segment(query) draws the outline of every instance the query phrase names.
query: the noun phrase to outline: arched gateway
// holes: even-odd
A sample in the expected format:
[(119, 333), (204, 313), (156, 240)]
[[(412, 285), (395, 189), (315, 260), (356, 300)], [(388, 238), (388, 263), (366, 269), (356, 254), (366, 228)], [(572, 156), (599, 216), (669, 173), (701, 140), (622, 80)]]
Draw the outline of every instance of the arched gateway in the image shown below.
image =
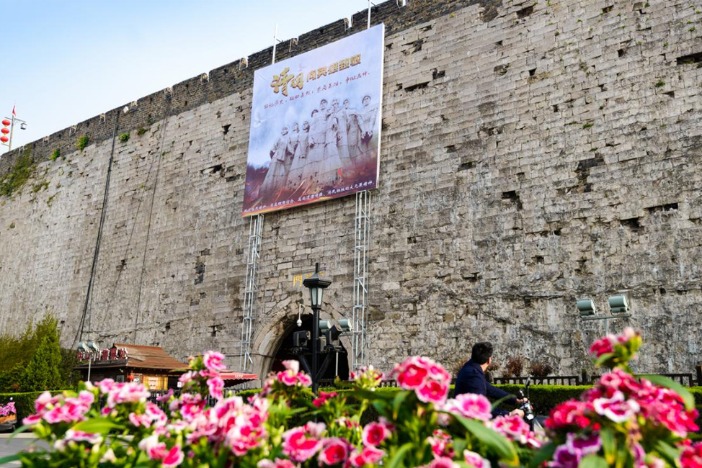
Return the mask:
[[(261, 333), (255, 341), (255, 346), (258, 356), (254, 356), (254, 368), (259, 369), (262, 381), (269, 372), (277, 372), (284, 369), (283, 360), (296, 360), (300, 362), (300, 368), (310, 374), (312, 339), (312, 314), (308, 313), (300, 315), (301, 325), (297, 325), (298, 315), (287, 314), (276, 322), (269, 322), (268, 326), (261, 327)], [(333, 327), (329, 332), (320, 331), (320, 340), (318, 362), (320, 384), (331, 383), (337, 376), (342, 380), (349, 380), (349, 367), (347, 347), (344, 343), (345, 337), (339, 334), (337, 328)]]

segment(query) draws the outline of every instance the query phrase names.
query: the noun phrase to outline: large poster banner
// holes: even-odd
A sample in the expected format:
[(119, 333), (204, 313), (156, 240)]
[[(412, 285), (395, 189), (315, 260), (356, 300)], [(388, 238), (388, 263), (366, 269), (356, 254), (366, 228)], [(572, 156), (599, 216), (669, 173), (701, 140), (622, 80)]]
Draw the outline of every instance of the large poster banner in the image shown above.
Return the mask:
[(256, 71), (254, 77), (250, 135), (242, 215), (246, 216), (299, 206), (327, 199), (336, 198), (375, 188), (378, 182), (382, 95), (384, 28), (382, 24), (360, 33)]

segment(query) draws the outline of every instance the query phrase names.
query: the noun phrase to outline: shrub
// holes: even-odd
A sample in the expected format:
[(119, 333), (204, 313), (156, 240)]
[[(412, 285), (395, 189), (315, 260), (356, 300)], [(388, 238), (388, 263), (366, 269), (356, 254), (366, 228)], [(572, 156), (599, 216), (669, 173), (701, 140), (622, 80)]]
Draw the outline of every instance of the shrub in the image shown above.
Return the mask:
[(90, 140), (88, 135), (81, 135), (77, 140), (76, 142), (76, 146), (81, 152), (86, 148), (89, 143)]
[(505, 366), (505, 375), (508, 377), (521, 377), (524, 367), (524, 359), (519, 356), (512, 356), (507, 359)]
[(546, 362), (537, 361), (532, 363), (531, 364), (529, 370), (530, 375), (537, 378), (544, 378), (553, 372), (552, 366)]
[(119, 135), (119, 141), (123, 143), (125, 143), (129, 140), (130, 136), (131, 135), (127, 132), (126, 132)]

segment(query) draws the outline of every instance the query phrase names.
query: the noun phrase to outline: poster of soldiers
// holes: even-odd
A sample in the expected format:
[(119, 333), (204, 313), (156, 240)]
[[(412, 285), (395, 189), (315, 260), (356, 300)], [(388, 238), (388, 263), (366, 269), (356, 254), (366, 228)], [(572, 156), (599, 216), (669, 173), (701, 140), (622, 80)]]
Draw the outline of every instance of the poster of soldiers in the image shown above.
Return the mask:
[(333, 43), (258, 70), (254, 74), (250, 135), (242, 217), (299, 206), (375, 188), (378, 183), (383, 71), (384, 25), (381, 24)]

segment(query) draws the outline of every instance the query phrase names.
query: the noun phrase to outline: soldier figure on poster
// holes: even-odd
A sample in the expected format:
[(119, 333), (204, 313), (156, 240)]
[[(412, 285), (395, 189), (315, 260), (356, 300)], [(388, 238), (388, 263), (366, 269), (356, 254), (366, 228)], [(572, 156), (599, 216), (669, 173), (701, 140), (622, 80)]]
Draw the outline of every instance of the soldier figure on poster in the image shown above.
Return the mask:
[(380, 133), (379, 105), (371, 104), (382, 100), (382, 58), (384, 29), (381, 25), (358, 34), (359, 40), (344, 39), (255, 72), (252, 116), (256, 116), (251, 127), (243, 210), (243, 216), (305, 204), (323, 199), (353, 194), (357, 191), (376, 188), (378, 173), (378, 153)]

